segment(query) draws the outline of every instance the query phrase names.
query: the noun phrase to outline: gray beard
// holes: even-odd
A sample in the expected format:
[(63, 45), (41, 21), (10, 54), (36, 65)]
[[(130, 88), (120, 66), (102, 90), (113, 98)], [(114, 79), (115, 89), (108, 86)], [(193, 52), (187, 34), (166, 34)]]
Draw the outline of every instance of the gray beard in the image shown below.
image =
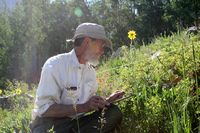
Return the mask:
[(92, 66), (97, 66), (99, 63), (98, 59), (95, 59), (95, 58), (91, 56), (91, 50), (87, 49), (86, 51), (85, 58), (88, 60), (89, 64), (94, 65)]

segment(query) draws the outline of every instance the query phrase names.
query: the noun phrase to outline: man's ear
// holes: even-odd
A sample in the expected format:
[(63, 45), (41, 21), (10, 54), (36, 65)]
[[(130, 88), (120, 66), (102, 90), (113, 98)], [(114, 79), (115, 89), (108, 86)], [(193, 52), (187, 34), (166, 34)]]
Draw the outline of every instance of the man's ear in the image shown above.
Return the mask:
[(86, 48), (89, 42), (90, 42), (90, 38), (88, 37), (86, 37), (83, 42), (83, 44)]

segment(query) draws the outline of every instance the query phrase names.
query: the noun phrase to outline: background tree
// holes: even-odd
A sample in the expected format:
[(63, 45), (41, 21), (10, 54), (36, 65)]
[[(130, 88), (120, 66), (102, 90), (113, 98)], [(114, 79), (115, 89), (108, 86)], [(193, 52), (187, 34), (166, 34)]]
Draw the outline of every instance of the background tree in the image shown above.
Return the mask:
[(136, 22), (134, 21), (135, 17), (135, 9), (131, 4), (129, 1), (124, 1), (116, 0), (118, 1), (112, 0), (103, 0), (92, 4), (92, 7), (93, 13), (97, 19), (100, 24), (103, 25), (106, 31), (108, 36), (111, 40), (113, 43), (113, 48), (114, 50), (123, 45), (129, 45), (130, 42), (129, 41), (127, 37), (128, 31), (131, 30), (136, 27)]
[(180, 31), (191, 26), (198, 26), (199, 13), (200, 5), (196, 0), (171, 0), (166, 3), (164, 7), (165, 9), (164, 19), (169, 23), (173, 25), (174, 28), (176, 25), (176, 28), (179, 32)]
[[(13, 32), (11, 30), (10, 23), (8, 19), (9, 13), (8, 15), (9, 11), (5, 8), (1, 8), (2, 12), (0, 12), (0, 88), (4, 89), (4, 88), (6, 85), (6, 81), (7, 79), (11, 79), (13, 77), (12, 75), (12, 71), (13, 67), (12, 62), (14, 57), (12, 53), (13, 51)], [(5, 6), (6, 8), (6, 5)]]

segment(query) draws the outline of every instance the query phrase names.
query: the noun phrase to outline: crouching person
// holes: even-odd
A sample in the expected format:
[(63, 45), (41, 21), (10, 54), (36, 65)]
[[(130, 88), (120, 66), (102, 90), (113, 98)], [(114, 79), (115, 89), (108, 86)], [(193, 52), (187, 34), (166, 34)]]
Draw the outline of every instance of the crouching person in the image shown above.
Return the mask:
[[(57, 55), (50, 58), (46, 61), (43, 67), (39, 84), (36, 96), (36, 100), (32, 114), (33, 122), (31, 123), (31, 127), (32, 133), (44, 133), (51, 129), (57, 133), (74, 133), (78, 132), (85, 133), (94, 133), (99, 132), (99, 129), (104, 133), (110, 132), (118, 126), (122, 119), (122, 114), (120, 109), (116, 106), (109, 103), (113, 101), (122, 97), (126, 93), (122, 90), (117, 90), (111, 95), (107, 98), (103, 98), (102, 96), (98, 95), (94, 95), (97, 90), (97, 82), (95, 72), (92, 66), (96, 66), (98, 63), (98, 59), (104, 51), (103, 47), (104, 45), (108, 47), (112, 48), (112, 42), (106, 38), (104, 28), (100, 25), (92, 23), (83, 23), (78, 26), (76, 30), (73, 38), (66, 41), (73, 41), (75, 47), (71, 52)], [(83, 113), (93, 111), (94, 112), (87, 115), (82, 115)], [(101, 117), (103, 121), (99, 121)]]

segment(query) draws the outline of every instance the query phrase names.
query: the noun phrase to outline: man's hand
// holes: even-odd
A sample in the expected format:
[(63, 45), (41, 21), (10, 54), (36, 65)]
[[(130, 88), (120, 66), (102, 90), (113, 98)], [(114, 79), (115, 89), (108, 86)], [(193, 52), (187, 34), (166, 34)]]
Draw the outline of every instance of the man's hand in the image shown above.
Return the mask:
[(108, 103), (109, 101), (109, 103), (121, 98), (122, 98), (125, 93), (125, 91), (123, 90), (117, 90), (109, 96), (106, 100)]
[(84, 112), (94, 111), (92, 110), (99, 111), (99, 108), (103, 108), (102, 109), (106, 107), (104, 106), (109, 106), (110, 105), (105, 99), (100, 96), (93, 96), (84, 104), (84, 108), (87, 110)]

